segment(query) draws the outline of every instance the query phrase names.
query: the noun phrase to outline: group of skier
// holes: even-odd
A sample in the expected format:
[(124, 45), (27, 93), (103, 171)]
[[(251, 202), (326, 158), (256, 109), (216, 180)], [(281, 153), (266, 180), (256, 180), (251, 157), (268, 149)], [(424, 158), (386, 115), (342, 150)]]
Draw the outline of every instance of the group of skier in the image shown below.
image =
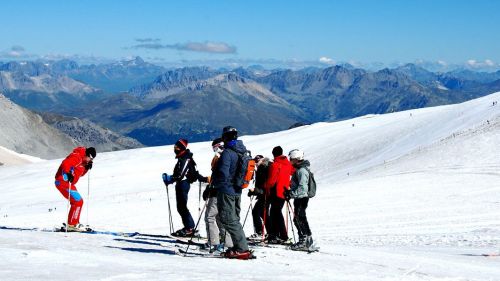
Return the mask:
[[(191, 184), (197, 181), (208, 184), (202, 195), (205, 205), (205, 220), (207, 235), (207, 247), (212, 252), (220, 252), (225, 258), (248, 259), (255, 258), (249, 248), (249, 243), (284, 244), (295, 250), (311, 251), (314, 246), (306, 215), (306, 211), (311, 193), (311, 189), (315, 189), (314, 179), (309, 169), (309, 161), (304, 159), (304, 153), (298, 149), (290, 151), (287, 158), (283, 153), (283, 149), (279, 146), (272, 148), (273, 160), (259, 155), (252, 158), (242, 141), (238, 139), (238, 130), (230, 125), (224, 128), (221, 137), (213, 140), (212, 147), (214, 154), (211, 164), (211, 176), (202, 176), (198, 171), (192, 153), (188, 148), (188, 140), (180, 139), (173, 145), (177, 162), (171, 175), (163, 173), (163, 180), (167, 187), (171, 184), (175, 184), (177, 210), (182, 219), (183, 227), (170, 235), (180, 237), (194, 237), (197, 233), (195, 222), (187, 206), (188, 196)], [(61, 164), (56, 174), (56, 187), (71, 204), (65, 231), (78, 231), (86, 229), (79, 221), (83, 201), (75, 185), (80, 177), (84, 176), (91, 168), (96, 154), (95, 148), (77, 147)], [(254, 187), (249, 189), (248, 195), (257, 198), (252, 210), (254, 233), (246, 238), (240, 218), (242, 190), (249, 185), (249, 176), (254, 180)], [(283, 208), (287, 203), (287, 210), (293, 210), (294, 214), (293, 220), (299, 236), (298, 242), (292, 244), (283, 215)], [(290, 199), (294, 199), (293, 209), (290, 203)]]

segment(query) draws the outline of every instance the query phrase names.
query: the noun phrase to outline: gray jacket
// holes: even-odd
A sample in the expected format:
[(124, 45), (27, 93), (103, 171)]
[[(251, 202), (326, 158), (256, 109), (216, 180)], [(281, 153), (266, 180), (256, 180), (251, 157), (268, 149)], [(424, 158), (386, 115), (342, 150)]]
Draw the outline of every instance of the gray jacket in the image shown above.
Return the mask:
[(304, 160), (304, 161), (300, 163), (295, 167), (296, 169), (293, 175), (290, 184), (290, 192), (291, 198), (304, 198), (308, 197), (309, 181), (309, 173), (306, 167), (309, 168), (310, 164), (308, 160)]

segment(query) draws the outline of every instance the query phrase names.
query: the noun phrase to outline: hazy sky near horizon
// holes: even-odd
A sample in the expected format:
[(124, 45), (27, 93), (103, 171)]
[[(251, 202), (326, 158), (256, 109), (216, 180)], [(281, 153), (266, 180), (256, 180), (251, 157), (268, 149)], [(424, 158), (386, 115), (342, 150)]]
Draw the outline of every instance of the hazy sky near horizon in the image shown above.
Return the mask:
[(461, 63), (470, 60), (500, 62), (500, 1), (405, 0), (303, 1), (119, 1), (45, 1), (8, 0), (0, 2), (0, 60), (46, 57), (94, 56), (113, 59), (139, 55), (145, 58), (168, 61), (191, 60), (271, 60), (321, 61), (327, 64), (337, 61), (388, 62), (396, 61), (412, 62), (420, 59), (432, 61), (442, 60), (451, 63)]

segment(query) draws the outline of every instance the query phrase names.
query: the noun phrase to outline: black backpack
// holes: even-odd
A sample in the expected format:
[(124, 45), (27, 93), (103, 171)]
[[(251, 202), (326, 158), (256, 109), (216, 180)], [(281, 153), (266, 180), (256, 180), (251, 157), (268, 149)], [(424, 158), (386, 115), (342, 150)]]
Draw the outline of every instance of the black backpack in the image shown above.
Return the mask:
[(307, 167), (303, 167), (308, 171), (309, 175), (308, 186), (308, 196), (309, 198), (313, 198), (316, 194), (316, 182), (314, 176), (314, 175)]

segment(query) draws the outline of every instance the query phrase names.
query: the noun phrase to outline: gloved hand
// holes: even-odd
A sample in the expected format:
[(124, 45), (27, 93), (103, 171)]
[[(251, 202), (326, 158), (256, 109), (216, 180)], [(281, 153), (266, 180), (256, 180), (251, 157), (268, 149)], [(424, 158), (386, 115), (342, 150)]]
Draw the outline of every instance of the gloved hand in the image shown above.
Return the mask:
[(202, 182), (206, 183), (210, 183), (211, 179), (211, 177), (209, 176), (205, 177), (203, 177), (201, 181)]
[(93, 161), (89, 161), (85, 166), (85, 167), (87, 171), (91, 169), (92, 169)]
[(250, 197), (254, 195), (255, 195), (254, 190), (255, 189), (249, 189), (248, 194), (247, 192), (248, 197)]
[(209, 192), (209, 187), (208, 187), (203, 191), (202, 196), (203, 200), (206, 201), (208, 200), (210, 191)]
[(74, 181), (74, 177), (73, 174), (69, 173), (65, 173), (64, 175), (63, 173), (63, 179), (68, 182), (72, 183)]
[(292, 198), (291, 195), (291, 191), (289, 189), (285, 189), (284, 194), (286, 200), (288, 201)]
[(165, 173), (163, 173), (162, 176), (162, 178), (165, 184), (168, 185), (172, 183), (173, 183), (173, 177)]

